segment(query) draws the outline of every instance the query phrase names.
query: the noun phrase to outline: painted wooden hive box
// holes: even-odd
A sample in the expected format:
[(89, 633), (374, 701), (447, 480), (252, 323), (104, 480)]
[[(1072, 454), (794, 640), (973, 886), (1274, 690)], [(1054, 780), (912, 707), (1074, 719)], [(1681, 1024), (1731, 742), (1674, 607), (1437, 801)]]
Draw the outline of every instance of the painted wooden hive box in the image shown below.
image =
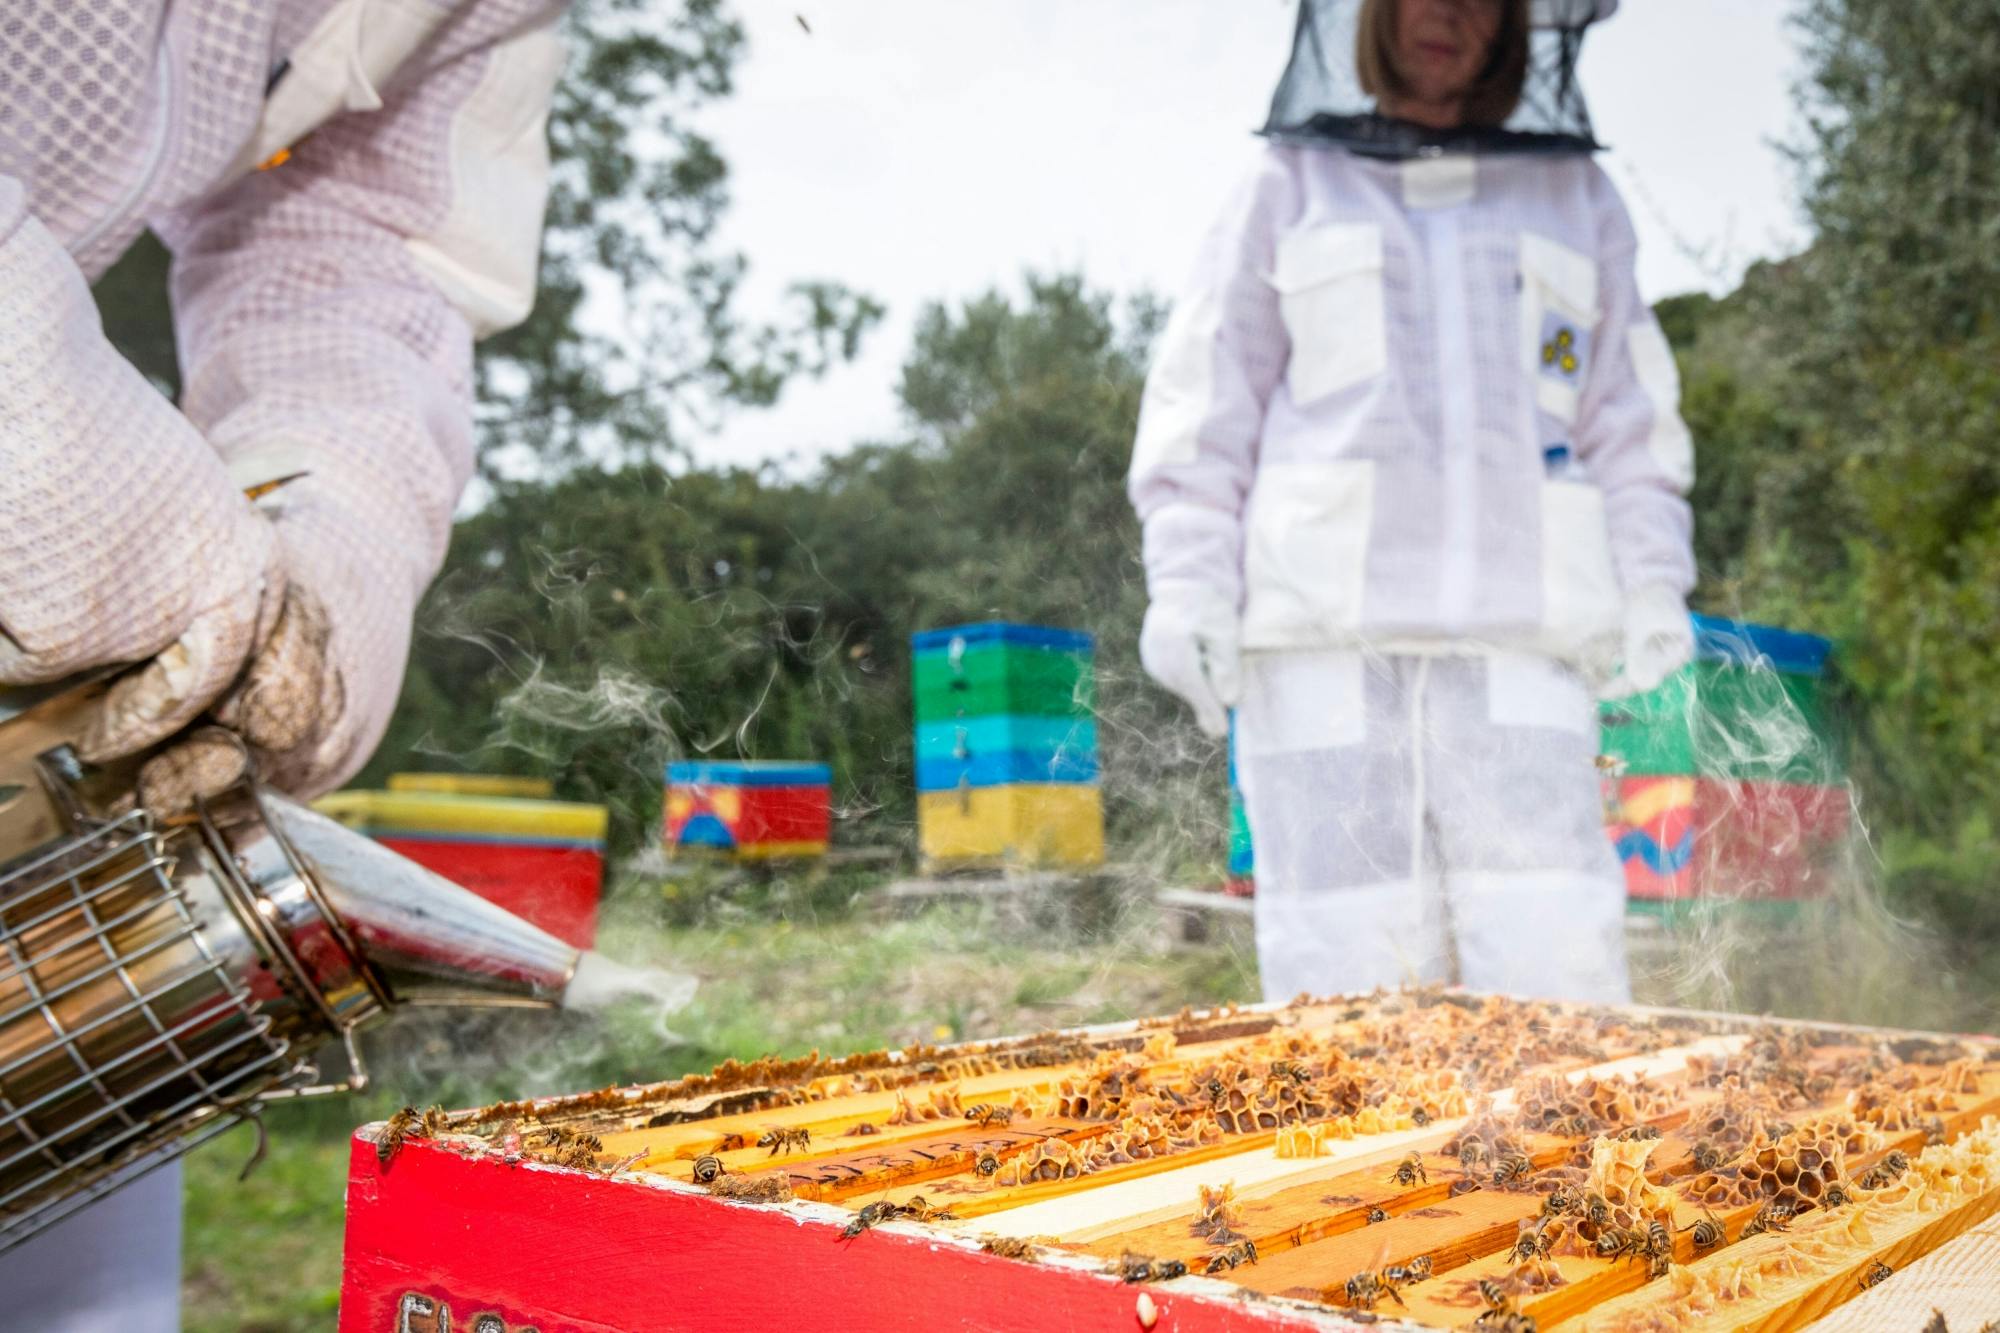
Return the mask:
[(824, 763), (792, 761), (703, 761), (670, 763), (666, 768), (663, 832), (667, 850), (673, 855), (713, 855), (748, 861), (820, 858), (828, 851), (831, 826), (831, 767)]
[(416, 1116), (364, 1127), (353, 1139), (340, 1327), (351, 1332), (776, 1329), (1575, 1330), (1919, 1329), (1935, 1303), (1972, 1333), (1979, 1287), (1952, 1278), (2000, 1269), (2000, 1053), (1993, 1042), (1665, 1011), (1554, 1006), (1432, 990), (1209, 1012), (967, 1045), (725, 1066), (674, 1082)]
[(1819, 860), (1839, 848), (1850, 829), (1851, 803), (1824, 698), (1824, 670), (1831, 646), (1823, 637), (1695, 615), (1696, 659), (1652, 692), (1603, 704), (1601, 749), (1617, 771), (1606, 783), (1606, 824), (1626, 870), (1629, 900), (1635, 908), (1668, 915), (1689, 901), (1706, 897), (1788, 905), (1820, 895), (1826, 883)]
[(913, 636), (914, 742), (920, 848), (928, 865), (940, 868), (991, 866), (1092, 866), (1103, 861), (1104, 847), (1094, 680), (1094, 640), (1086, 633), (1048, 627), (993, 622), (925, 631)]
[(348, 790), (331, 793), (314, 803), (319, 811), (577, 947), (594, 945), (602, 887), (608, 811), (604, 805), (547, 800), (547, 782), (485, 775), (401, 774), (390, 777), (388, 790)]

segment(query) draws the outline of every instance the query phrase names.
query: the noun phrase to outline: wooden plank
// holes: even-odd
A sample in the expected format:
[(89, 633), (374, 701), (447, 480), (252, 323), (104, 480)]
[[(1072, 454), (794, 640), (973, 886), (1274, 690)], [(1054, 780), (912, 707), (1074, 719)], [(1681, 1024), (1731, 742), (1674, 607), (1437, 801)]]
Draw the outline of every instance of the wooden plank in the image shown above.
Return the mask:
[[(1766, 1277), (1753, 1299), (1723, 1305), (1709, 1313), (1703, 1323), (1704, 1333), (1787, 1333), (1805, 1327), (1862, 1293), (1861, 1279), (1878, 1262), (1900, 1269), (2000, 1213), (2000, 1187), (1992, 1187), (1944, 1212), (1922, 1211), (1899, 1215), (1870, 1213), (1871, 1245), (1865, 1253), (1787, 1277)], [(1662, 1292), (1637, 1292), (1594, 1305), (1574, 1318), (1542, 1324), (1544, 1328), (1580, 1333), (1627, 1328), (1661, 1304)], [(1793, 1244), (1793, 1236), (1765, 1234), (1699, 1261), (1696, 1267), (1713, 1267), (1724, 1262), (1777, 1254)], [(1900, 1302), (1896, 1305), (1913, 1324), (1923, 1313)], [(1892, 1273), (1881, 1286), (1896, 1280)]]
[[(1565, 1282), (1552, 1291), (1522, 1301), (1522, 1309), (1548, 1328), (1609, 1301), (1649, 1286), (1644, 1266), (1635, 1262), (1603, 1260), (1593, 1256), (1559, 1256), (1552, 1260)], [(1411, 1318), (1445, 1323), (1462, 1322), (1466, 1311), (1479, 1308), (1474, 1286), (1481, 1278), (1504, 1282), (1514, 1267), (1504, 1253), (1495, 1253), (1466, 1265), (1448, 1280), (1439, 1280), (1405, 1293)], [(2000, 1112), (2000, 1080), (1991, 1080), (1971, 1104), (1946, 1119), (1947, 1135), (1955, 1136), (1976, 1127), (1983, 1117)], [(1677, 1264), (1694, 1260), (1691, 1235), (1683, 1231), (1703, 1215), (1700, 1209), (1675, 1195), (1674, 1227)], [(1858, 1174), (1894, 1148), (1913, 1154), (1923, 1147), (1924, 1135), (1915, 1133), (1889, 1137), (1881, 1150), (1850, 1163), (1851, 1174)], [(1731, 1236), (1736, 1236), (1758, 1209), (1753, 1204), (1717, 1212)], [(1710, 1255), (1732, 1253), (1733, 1245)]]
[[(1385, 1162), (1390, 1165), (1412, 1149), (1435, 1151), (1466, 1122), (1461, 1117), (1410, 1130), (1334, 1141), (1331, 1154), (1316, 1158), (1281, 1159), (1271, 1150), (1276, 1134), (1257, 1135), (1254, 1148), (1229, 1154), (1225, 1163), (1174, 1166), (1180, 1159), (1167, 1159), (1168, 1169), (1152, 1169), (1137, 1180), (1106, 1179), (1110, 1172), (1073, 1182), (1056, 1197), (990, 1215), (987, 1229), (1014, 1236), (1053, 1235), (1076, 1243), (1156, 1225), (1190, 1215), (1200, 1185), (1233, 1184), (1237, 1199), (1248, 1202), (1290, 1187), (1316, 1184)], [(1626, 1075), (1662, 1076), (1683, 1069), (1692, 1055), (1725, 1053), (1742, 1045), (1741, 1037), (1708, 1038), (1646, 1056), (1625, 1057), (1564, 1071), (1571, 1081)], [(1502, 1112), (1514, 1104), (1511, 1088), (1494, 1096), (1494, 1107)], [(1449, 1186), (1440, 1181), (1433, 1186), (1439, 1198)], [(1551, 1141), (1559, 1156), (1562, 1140)]]
[(2000, 1214), (1994, 1215), (1913, 1262), (1899, 1266), (1892, 1279), (1856, 1295), (1853, 1299), (1808, 1325), (1808, 1333), (1879, 1333), (1882, 1329), (1914, 1328), (1913, 1318), (1935, 1310), (1944, 1317), (1949, 1328), (1972, 1333), (2000, 1314)]

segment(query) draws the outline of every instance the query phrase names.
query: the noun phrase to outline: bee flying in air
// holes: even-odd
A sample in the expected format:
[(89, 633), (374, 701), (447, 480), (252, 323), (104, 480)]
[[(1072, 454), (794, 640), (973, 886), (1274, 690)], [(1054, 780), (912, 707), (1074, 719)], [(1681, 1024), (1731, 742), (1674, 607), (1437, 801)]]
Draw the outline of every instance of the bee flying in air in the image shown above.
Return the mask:
[(1413, 1186), (1420, 1181), (1429, 1183), (1420, 1152), (1412, 1151), (1398, 1164), (1390, 1179), (1395, 1183), (1405, 1187)]
[(757, 1139), (756, 1146), (770, 1149), (768, 1156), (777, 1156), (782, 1152), (787, 1154), (795, 1148), (803, 1152), (809, 1149), (810, 1131), (803, 1127), (790, 1128), (782, 1127), (771, 1127)]
[(1212, 1274), (1235, 1268), (1243, 1264), (1257, 1264), (1258, 1257), (1254, 1241), (1247, 1238), (1237, 1244), (1217, 1252), (1210, 1256), (1203, 1271)]

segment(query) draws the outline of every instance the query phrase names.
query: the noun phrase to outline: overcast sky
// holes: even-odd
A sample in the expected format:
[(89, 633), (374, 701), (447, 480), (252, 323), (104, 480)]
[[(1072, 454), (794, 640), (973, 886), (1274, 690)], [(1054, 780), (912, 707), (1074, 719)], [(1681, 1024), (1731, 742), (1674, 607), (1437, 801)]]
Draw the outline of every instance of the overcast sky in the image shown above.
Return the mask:
[[(734, 185), (724, 242), (750, 257), (745, 310), (767, 314), (789, 281), (831, 277), (872, 294), (890, 308), (862, 360), (819, 383), (796, 384), (774, 410), (741, 413), (698, 454), (711, 464), (814, 459), (863, 439), (896, 438), (902, 425), (893, 393), (915, 315), (924, 303), (1017, 284), (1023, 268), (1081, 269), (1094, 284), (1122, 293), (1149, 287), (1172, 295), (1222, 197), (1256, 152), (1253, 137), (1289, 49), (1293, 0), (737, 0), (750, 39), (733, 98), (711, 114), (710, 127), (730, 162)], [(1797, 71), (1791, 0), (1625, 0), (1618, 15), (1590, 35), (1582, 75), (1609, 171), (1626, 195), (1641, 238), (1641, 286), (1651, 299), (1691, 289), (1727, 291), (1751, 260), (1796, 249), (1802, 240), (1789, 171), (1774, 146), (1793, 132), (1790, 89)]]

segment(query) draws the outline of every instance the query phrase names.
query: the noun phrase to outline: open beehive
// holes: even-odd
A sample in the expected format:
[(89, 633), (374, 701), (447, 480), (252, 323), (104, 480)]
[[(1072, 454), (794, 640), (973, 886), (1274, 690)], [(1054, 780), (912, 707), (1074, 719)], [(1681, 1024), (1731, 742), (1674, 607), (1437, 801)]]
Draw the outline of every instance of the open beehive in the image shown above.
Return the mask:
[(369, 1125), (353, 1144), (342, 1328), (415, 1330), (772, 1328), (1571, 1329), (1603, 1332), (1801, 1328), (1834, 1311), (1851, 1327), (1919, 1330), (1931, 1312), (1924, 1270), (1993, 1262), (2000, 1197), (2000, 1049), (1993, 1042), (1680, 1013), (1559, 1006), (1431, 991), (1232, 1009), (978, 1044), (720, 1067), (705, 1077)]

